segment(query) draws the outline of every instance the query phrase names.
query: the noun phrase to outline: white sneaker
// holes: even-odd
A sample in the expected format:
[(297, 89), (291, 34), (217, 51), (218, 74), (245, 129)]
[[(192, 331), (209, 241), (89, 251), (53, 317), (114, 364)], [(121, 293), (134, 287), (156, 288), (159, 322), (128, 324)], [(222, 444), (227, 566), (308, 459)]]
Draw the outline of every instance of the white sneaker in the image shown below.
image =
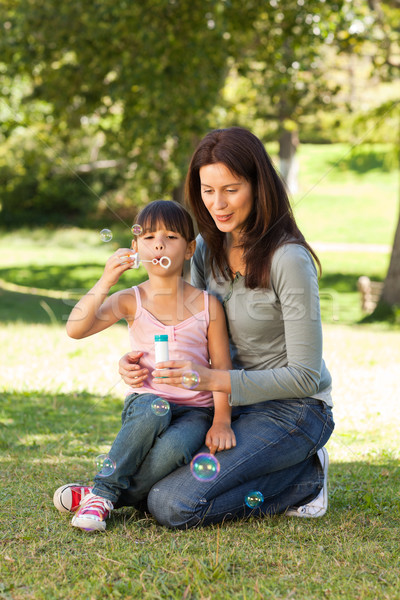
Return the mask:
[(307, 504), (296, 508), (289, 508), (284, 515), (289, 516), (311, 518), (321, 517), (326, 513), (328, 506), (328, 495), (327, 484), (329, 460), (327, 451), (324, 447), (317, 451), (317, 455), (320, 461), (324, 476), (324, 480), (323, 487), (317, 496)]

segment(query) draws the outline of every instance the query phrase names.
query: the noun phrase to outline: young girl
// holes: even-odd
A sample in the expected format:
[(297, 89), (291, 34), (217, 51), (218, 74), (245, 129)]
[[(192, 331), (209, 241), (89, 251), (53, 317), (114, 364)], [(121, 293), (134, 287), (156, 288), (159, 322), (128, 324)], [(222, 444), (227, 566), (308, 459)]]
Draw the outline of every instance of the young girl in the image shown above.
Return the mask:
[[(225, 319), (222, 307), (215, 297), (195, 288), (182, 279), (183, 261), (192, 257), (196, 244), (192, 220), (188, 212), (179, 204), (169, 201), (155, 201), (146, 207), (136, 218), (143, 231), (132, 245), (132, 250), (119, 249), (108, 259), (102, 276), (92, 289), (81, 299), (71, 312), (67, 325), (68, 336), (79, 339), (98, 333), (123, 318), (127, 321), (132, 349), (140, 348), (140, 364), (135, 373), (135, 382), (126, 398), (122, 418), (122, 425), (107, 458), (116, 469), (107, 477), (101, 472), (94, 478), (94, 488), (81, 487), (71, 484), (59, 488), (54, 494), (54, 503), (61, 512), (75, 512), (71, 525), (89, 531), (106, 529), (105, 520), (115, 506), (121, 493), (128, 489), (134, 505), (144, 501), (153, 484), (180, 466), (189, 463), (204, 441), (212, 453), (236, 446), (235, 436), (230, 426), (230, 411), (227, 394), (196, 391), (155, 383), (150, 376), (155, 367), (154, 335), (168, 335), (170, 358), (178, 360), (188, 359), (209, 368), (230, 369), (231, 365)], [(132, 266), (136, 251), (148, 272), (148, 280), (138, 286), (106, 296), (123, 273)], [(170, 402), (170, 410), (160, 416), (152, 407), (158, 398)], [(170, 266), (166, 269), (167, 260), (159, 262), (162, 257), (170, 258)], [(214, 403), (214, 418), (212, 422), (212, 407)]]

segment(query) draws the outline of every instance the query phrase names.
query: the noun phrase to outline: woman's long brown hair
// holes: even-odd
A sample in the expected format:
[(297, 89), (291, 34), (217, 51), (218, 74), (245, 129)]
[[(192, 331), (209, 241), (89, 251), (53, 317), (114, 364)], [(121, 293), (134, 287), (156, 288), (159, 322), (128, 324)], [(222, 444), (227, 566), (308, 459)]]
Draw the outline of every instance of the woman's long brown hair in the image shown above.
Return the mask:
[(226, 235), (217, 228), (202, 199), (200, 177), (200, 167), (221, 162), (234, 174), (243, 178), (251, 183), (254, 197), (253, 207), (241, 233), (241, 245), (246, 266), (245, 286), (252, 289), (259, 287), (267, 289), (270, 285), (270, 273), (272, 257), (276, 249), (285, 243), (294, 243), (301, 244), (311, 253), (321, 272), (321, 264), (316, 254), (308, 244), (296, 223), (285, 187), (261, 141), (249, 131), (239, 126), (211, 131), (205, 136), (195, 151), (190, 164), (186, 182), (186, 199), (194, 214), (201, 234), (210, 252), (211, 267), (215, 277), (217, 268), (226, 279), (234, 277), (229, 269), (225, 239)]

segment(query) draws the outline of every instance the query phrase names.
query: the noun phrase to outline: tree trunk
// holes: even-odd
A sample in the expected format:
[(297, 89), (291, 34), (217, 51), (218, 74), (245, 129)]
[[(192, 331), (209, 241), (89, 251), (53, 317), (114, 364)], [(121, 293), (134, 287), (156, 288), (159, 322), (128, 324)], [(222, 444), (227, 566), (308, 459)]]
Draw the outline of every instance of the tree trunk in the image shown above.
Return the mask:
[(400, 214), (395, 235), (389, 268), (384, 284), (382, 295), (382, 300), (390, 305), (400, 305)]
[(172, 194), (173, 200), (183, 205), (185, 201), (184, 194), (185, 185), (185, 181), (183, 180), (180, 185), (174, 188)]
[(279, 143), (280, 173), (287, 187), (288, 191), (292, 194), (298, 193), (298, 163), (296, 157), (296, 152), (299, 141), (297, 131), (293, 131), (283, 130), (280, 136)]

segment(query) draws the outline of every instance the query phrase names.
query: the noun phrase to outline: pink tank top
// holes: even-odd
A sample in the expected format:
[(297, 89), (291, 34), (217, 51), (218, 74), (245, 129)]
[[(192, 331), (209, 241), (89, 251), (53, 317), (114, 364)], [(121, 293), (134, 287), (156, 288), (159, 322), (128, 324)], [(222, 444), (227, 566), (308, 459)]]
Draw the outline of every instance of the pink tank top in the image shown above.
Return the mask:
[[(209, 322), (208, 296), (207, 292), (203, 292), (204, 296), (204, 309), (200, 312), (175, 325), (169, 326), (163, 324), (142, 306), (139, 287), (133, 286), (135, 292), (137, 305), (135, 317), (133, 322), (129, 329), (130, 342), (132, 350), (139, 350), (144, 352), (143, 356), (140, 360), (140, 364), (148, 369), (150, 374), (155, 367), (155, 356), (154, 335), (168, 335), (169, 360), (192, 360), (201, 365), (209, 367), (208, 341), (207, 334)], [(128, 393), (152, 393), (174, 403), (205, 407), (213, 407), (212, 393), (207, 391), (197, 391), (160, 384), (153, 383), (151, 375), (149, 375), (140, 388), (130, 387)]]

